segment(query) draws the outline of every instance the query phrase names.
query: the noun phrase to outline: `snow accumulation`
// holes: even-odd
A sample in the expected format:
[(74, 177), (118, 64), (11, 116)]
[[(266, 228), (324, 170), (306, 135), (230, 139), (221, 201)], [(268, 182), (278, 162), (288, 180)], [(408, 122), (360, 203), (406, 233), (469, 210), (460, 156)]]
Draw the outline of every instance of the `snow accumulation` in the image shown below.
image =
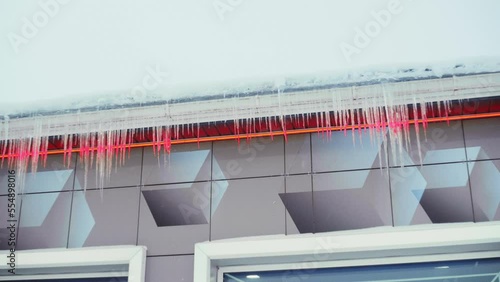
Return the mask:
[[(101, 109), (190, 100), (259, 93), (287, 92), (305, 89), (441, 76), (492, 71), (497, 71), (500, 53), (500, 40), (498, 36), (500, 0), (418, 0), (337, 0), (292, 1), (288, 0), (246, 0), (170, 1), (144, 0), (139, 1), (99, 0), (74, 1), (62, 0), (25, 0), (21, 1), (0, 1), (0, 32), (5, 40), (0, 40), (0, 116), (34, 115), (68, 111)], [(153, 73), (162, 80), (153, 87), (145, 87), (144, 81)]]
[(63, 114), (67, 112), (84, 111), (91, 111), (121, 108), (127, 108), (163, 104), (167, 104), (237, 97), (278, 93), (297, 92), (309, 90), (378, 84), (427, 79), (433, 79), (449, 77), (500, 72), (500, 58), (483, 58), (472, 60), (463, 60), (458, 63), (450, 63), (391, 66), (353, 70), (342, 72), (322, 72), (313, 74), (289, 76), (278, 78), (267, 78), (208, 83), (201, 83), (196, 85), (182, 84), (173, 84), (139, 95), (129, 90), (116, 91), (107, 93), (70, 96), (66, 98), (50, 99), (28, 103), (8, 103), (0, 104), (0, 119), (42, 115)]

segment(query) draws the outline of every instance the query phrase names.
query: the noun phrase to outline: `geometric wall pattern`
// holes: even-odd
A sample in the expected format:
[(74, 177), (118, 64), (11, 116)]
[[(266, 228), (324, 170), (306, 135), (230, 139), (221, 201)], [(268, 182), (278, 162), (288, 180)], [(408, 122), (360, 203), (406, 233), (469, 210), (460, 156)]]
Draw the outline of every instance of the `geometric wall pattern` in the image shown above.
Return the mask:
[[(103, 192), (95, 189), (94, 172), (89, 172), (88, 190), (83, 192), (83, 169), (75, 156), (70, 168), (62, 166), (62, 156), (51, 156), (46, 167), (27, 179), (26, 195), (19, 197), (21, 207), (19, 215), (18, 249), (95, 246), (122, 244), (139, 244), (148, 246), (148, 282), (167, 275), (168, 271), (180, 271), (175, 276), (190, 282), (195, 242), (258, 235), (324, 232), (381, 226), (500, 220), (500, 118), (433, 124), (429, 126), (426, 139), (421, 135), (421, 157), (416, 149), (416, 136), (412, 135), (411, 147), (405, 148), (402, 156), (405, 167), (401, 167), (389, 144), (373, 142), (367, 134), (346, 137), (343, 132), (334, 132), (329, 136), (318, 134), (290, 135), (286, 143), (282, 137), (253, 139), (248, 143), (243, 139), (239, 145), (234, 141), (180, 145), (173, 147), (170, 156), (155, 156), (150, 149), (134, 149), (129, 160), (112, 175)], [(6, 249), (6, 242), (5, 213), (0, 212), (0, 249)], [(6, 210), (6, 185), (0, 185), (0, 210)], [(0, 172), (0, 183), (6, 183), (7, 171), (4, 167)]]

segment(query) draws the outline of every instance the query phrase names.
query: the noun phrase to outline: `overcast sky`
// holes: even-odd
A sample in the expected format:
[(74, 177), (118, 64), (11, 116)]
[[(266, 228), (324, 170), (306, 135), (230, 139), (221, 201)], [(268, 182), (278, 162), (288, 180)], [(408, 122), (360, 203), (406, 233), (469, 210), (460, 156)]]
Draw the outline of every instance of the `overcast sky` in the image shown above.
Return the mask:
[[(55, 2), (47, 0), (0, 0), (0, 103), (19, 102), (59, 97), (111, 92), (141, 86), (154, 67), (170, 75), (160, 78), (160, 83), (195, 83), (244, 79), (258, 77), (281, 77), (285, 75), (352, 69), (382, 65), (418, 64), (442, 61), (459, 61), (473, 57), (500, 57), (500, 0), (399, 0), (317, 0), (139, 0), (78, 0)], [(369, 37), (369, 45), (359, 39)]]

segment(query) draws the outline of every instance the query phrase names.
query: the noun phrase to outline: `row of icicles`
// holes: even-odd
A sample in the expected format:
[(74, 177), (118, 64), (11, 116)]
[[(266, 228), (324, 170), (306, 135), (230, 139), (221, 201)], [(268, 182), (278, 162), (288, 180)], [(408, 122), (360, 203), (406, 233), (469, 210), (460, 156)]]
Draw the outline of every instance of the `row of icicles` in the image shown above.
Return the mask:
[[(404, 148), (408, 149), (411, 145), (410, 138), (410, 124), (414, 122), (418, 151), (420, 152), (420, 134), (419, 124), (423, 124), (424, 132), (428, 124), (427, 108), (432, 107), (432, 103), (416, 103), (412, 105), (399, 105), (387, 107), (369, 107), (361, 109), (350, 109), (331, 112), (327, 111), (315, 113), (261, 118), (235, 119), (233, 123), (233, 131), (240, 143), (240, 138), (246, 138), (248, 142), (253, 133), (261, 132), (263, 127), (270, 131), (271, 139), (273, 135), (273, 128), (280, 128), (279, 133), (287, 140), (286, 120), (301, 125), (305, 128), (310, 121), (315, 121), (318, 132), (329, 138), (332, 128), (343, 130), (346, 136), (348, 130), (352, 130), (353, 143), (356, 143), (356, 131), (360, 135), (368, 130), (372, 145), (383, 143), (386, 149), (389, 140), (395, 157), (399, 151), (400, 161)], [(136, 136), (143, 141), (149, 133), (154, 153), (159, 156), (161, 151), (170, 155), (172, 140), (178, 139), (186, 133), (193, 135), (200, 141), (199, 131), (201, 125), (191, 125), (162, 126), (146, 129), (126, 129), (101, 132), (85, 132), (52, 137), (63, 142), (63, 155), (65, 165), (69, 167), (71, 163), (72, 155), (75, 151), (79, 153), (79, 160), (85, 169), (84, 188), (87, 187), (89, 169), (95, 168), (98, 186), (102, 188), (109, 179), (113, 169), (122, 166), (128, 157)], [(49, 136), (41, 136), (40, 137), (1, 141), (1, 165), (16, 169), (18, 177), (18, 185), (22, 191), (26, 174), (29, 168), (31, 173), (36, 173), (39, 163), (45, 167), (49, 153)], [(437, 103), (438, 115), (447, 117), (450, 110), (450, 102)], [(413, 120), (410, 120), (410, 111), (412, 111)], [(423, 158), (420, 153), (420, 163)]]

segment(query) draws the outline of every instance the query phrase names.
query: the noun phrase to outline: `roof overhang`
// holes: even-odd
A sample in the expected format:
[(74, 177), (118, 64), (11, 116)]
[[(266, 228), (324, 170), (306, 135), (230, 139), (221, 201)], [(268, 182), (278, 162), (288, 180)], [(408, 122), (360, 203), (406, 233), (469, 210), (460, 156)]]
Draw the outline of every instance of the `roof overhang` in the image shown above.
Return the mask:
[(171, 127), (182, 125), (198, 125), (203, 123), (289, 116), (314, 113), (343, 112), (358, 109), (389, 108), (404, 105), (423, 105), (431, 103), (445, 103), (456, 100), (500, 96), (500, 72), (476, 75), (386, 83), (357, 86), (326, 88), (279, 93), (247, 95), (203, 100), (179, 102), (137, 107), (127, 107), (96, 111), (82, 111), (15, 118), (2, 121), (0, 140), (10, 140), (95, 132), (104, 132), (166, 126)]

